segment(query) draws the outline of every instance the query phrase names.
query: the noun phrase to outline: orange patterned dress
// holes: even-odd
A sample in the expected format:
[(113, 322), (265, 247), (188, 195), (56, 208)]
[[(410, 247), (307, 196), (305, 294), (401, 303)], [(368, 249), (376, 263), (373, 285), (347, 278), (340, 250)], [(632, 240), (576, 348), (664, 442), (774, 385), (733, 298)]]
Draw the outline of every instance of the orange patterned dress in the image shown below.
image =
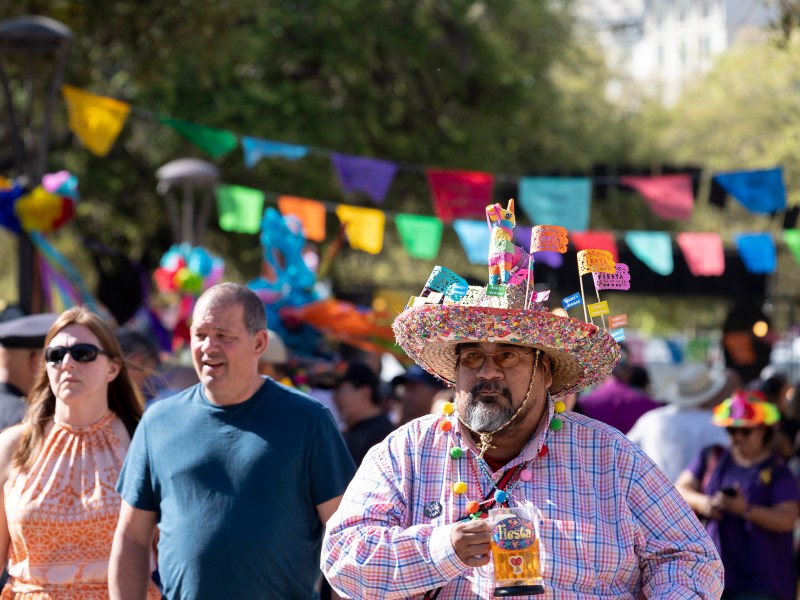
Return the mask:
[[(42, 450), (30, 470), (24, 473), (13, 469), (4, 487), (5, 507), (11, 540), (8, 567), (10, 577), (0, 596), (0, 600), (107, 600), (109, 556), (121, 502), (115, 487), (127, 448), (111, 426), (118, 417), (112, 411), (94, 424), (83, 427), (75, 427), (56, 422), (44, 441)], [(157, 589), (151, 584), (147, 599), (160, 599)]]

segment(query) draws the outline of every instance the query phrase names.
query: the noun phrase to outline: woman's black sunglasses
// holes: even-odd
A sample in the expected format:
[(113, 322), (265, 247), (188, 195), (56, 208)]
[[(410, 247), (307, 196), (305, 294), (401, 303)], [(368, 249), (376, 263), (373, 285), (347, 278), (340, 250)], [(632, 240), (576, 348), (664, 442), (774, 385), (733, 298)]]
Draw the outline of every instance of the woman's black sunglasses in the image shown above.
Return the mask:
[(77, 362), (86, 363), (96, 360), (98, 354), (102, 354), (111, 357), (109, 353), (89, 343), (80, 343), (69, 347), (61, 346), (49, 347), (45, 349), (45, 359), (47, 363), (55, 365), (62, 363), (65, 356), (68, 354)]

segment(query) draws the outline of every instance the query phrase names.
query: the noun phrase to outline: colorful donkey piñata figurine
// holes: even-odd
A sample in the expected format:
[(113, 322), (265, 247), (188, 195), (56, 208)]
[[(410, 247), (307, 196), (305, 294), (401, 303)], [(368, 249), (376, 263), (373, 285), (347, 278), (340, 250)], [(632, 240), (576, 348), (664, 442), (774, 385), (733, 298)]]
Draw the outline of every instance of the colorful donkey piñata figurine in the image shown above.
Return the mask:
[(487, 222), (491, 232), (489, 251), (489, 284), (507, 283), (510, 278), (512, 268), (519, 258), (519, 248), (513, 244), (512, 239), (513, 229), (515, 225), (514, 200), (510, 198), (506, 210), (498, 203), (486, 207)]

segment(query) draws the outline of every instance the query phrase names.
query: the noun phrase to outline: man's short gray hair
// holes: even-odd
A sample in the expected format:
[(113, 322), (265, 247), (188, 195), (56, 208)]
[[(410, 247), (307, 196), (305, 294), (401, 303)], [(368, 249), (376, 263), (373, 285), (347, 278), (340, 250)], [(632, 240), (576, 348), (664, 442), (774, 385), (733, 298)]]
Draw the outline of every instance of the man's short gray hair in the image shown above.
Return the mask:
[(227, 282), (213, 286), (203, 293), (198, 300), (197, 305), (203, 304), (207, 306), (224, 305), (236, 303), (243, 307), (243, 319), (246, 330), (251, 336), (267, 329), (267, 322), (265, 308), (260, 298), (249, 288), (240, 284)]

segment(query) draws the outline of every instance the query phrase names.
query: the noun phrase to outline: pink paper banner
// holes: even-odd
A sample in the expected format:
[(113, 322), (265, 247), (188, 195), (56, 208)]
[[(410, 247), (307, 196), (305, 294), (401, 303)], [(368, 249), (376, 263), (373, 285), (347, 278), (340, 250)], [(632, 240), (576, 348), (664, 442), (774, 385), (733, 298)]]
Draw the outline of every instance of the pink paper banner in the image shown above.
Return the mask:
[(698, 276), (721, 276), (725, 270), (724, 250), (721, 238), (717, 233), (693, 232), (685, 232), (677, 235), (676, 240), (693, 275)]
[(675, 174), (677, 175), (654, 176), (625, 176), (620, 178), (620, 183), (631, 187), (644, 197), (652, 213), (663, 219), (676, 220), (687, 220), (691, 218), (694, 202), (691, 176), (686, 174)]
[(593, 272), (594, 283), (597, 291), (604, 290), (615, 290), (624, 291), (630, 289), (630, 278), (629, 269), (627, 265), (623, 263), (616, 263), (616, 273)]
[(491, 204), (493, 192), (494, 176), (488, 173), (464, 171), (427, 170), (427, 175), (430, 188), (433, 198), (436, 216), (448, 224), (455, 219), (466, 219), (480, 217), (485, 217), (485, 210), (487, 205)]
[(571, 231), (570, 236), (571, 240), (575, 247), (579, 251), (589, 249), (600, 249), (610, 252), (615, 262), (618, 260), (618, 251), (615, 239), (613, 233), (609, 231), (593, 231), (581, 232)]

